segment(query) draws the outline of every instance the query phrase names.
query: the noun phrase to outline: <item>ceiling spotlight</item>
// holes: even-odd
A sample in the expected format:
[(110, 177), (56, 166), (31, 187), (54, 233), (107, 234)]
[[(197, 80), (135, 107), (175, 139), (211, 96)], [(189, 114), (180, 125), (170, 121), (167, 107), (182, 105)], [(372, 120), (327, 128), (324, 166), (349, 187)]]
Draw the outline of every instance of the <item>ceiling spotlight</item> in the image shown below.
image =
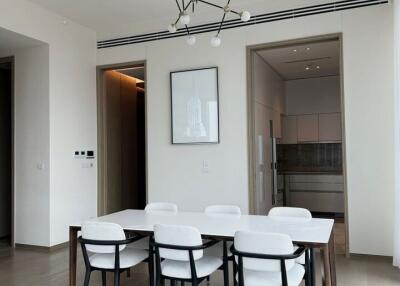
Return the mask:
[(187, 44), (191, 46), (195, 45), (196, 41), (196, 37), (194, 35), (190, 35), (187, 39)]
[(297, 50), (298, 49), (293, 49), (293, 53), (294, 51), (296, 54)]
[(214, 47), (219, 47), (221, 44), (221, 40), (219, 36), (214, 36), (211, 40), (211, 46)]
[(308, 47), (305, 49), (308, 51), (310, 51), (310, 48)]
[(191, 19), (189, 14), (186, 13), (186, 11), (184, 11), (180, 13), (180, 17), (179, 20), (180, 24), (184, 25), (188, 25), (189, 24)]
[(250, 20), (251, 16), (250, 12), (246, 11), (244, 11), (239, 15), (241, 16), (241, 20), (244, 22), (248, 22)]
[(170, 24), (168, 27), (169, 32), (171, 33), (175, 33), (177, 31), (177, 27), (176, 24)]
[(306, 70), (308, 70), (306, 71), (310, 70), (310, 66), (306, 66), (305, 69)]
[(317, 64), (316, 69), (320, 69), (320, 66), (318, 65)]

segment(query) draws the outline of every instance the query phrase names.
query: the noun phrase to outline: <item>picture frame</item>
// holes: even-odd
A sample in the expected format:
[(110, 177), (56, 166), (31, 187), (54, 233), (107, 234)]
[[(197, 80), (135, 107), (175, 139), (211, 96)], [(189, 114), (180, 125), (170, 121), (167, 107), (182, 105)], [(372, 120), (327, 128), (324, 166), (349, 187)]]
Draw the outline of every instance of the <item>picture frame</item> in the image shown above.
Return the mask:
[(219, 115), (219, 94), (218, 71), (218, 67), (207, 67), (209, 68), (187, 69), (189, 70), (175, 71), (170, 73), (171, 102), (171, 140), (172, 144), (220, 144)]

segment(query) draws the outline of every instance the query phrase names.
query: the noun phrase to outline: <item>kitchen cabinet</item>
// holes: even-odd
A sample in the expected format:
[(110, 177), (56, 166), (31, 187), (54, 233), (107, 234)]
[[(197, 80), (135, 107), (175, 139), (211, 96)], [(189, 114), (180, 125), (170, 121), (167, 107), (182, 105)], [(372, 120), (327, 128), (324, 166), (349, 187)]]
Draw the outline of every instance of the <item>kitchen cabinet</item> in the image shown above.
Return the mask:
[(341, 117), (341, 113), (329, 113), (325, 114), (319, 114), (319, 141), (322, 142), (340, 142), (342, 139)]
[(297, 116), (285, 116), (284, 118), (283, 116), (282, 127), (282, 138), (281, 143), (284, 144), (296, 144), (298, 143), (297, 134)]
[(297, 118), (297, 132), (298, 142), (317, 142), (318, 140), (318, 114), (308, 114), (304, 115), (298, 115)]

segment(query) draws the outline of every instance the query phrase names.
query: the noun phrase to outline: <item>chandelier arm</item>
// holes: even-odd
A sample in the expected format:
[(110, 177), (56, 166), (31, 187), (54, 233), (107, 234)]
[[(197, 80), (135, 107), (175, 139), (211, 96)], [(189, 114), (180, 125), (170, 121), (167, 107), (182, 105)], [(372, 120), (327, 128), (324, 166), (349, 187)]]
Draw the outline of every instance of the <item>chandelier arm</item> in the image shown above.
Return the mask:
[(184, 11), (186, 11), (193, 2), (193, 5), (195, 1), (194, 0), (190, 0), (188, 4), (185, 6), (184, 7)]
[(179, 3), (178, 4), (178, 0), (175, 0), (175, 1), (180, 13), (182, 12), (182, 10)]
[(225, 19), (227, 13), (225, 12), (220, 23), (219, 28), (217, 34), (218, 37), (220, 33)]
[[(224, 7), (221, 6), (213, 3), (211, 3), (207, 1), (203, 0), (198, 0), (198, 1), (211, 6), (224, 10)], [(234, 10), (229, 11), (235, 14), (240, 16), (242, 14)]]

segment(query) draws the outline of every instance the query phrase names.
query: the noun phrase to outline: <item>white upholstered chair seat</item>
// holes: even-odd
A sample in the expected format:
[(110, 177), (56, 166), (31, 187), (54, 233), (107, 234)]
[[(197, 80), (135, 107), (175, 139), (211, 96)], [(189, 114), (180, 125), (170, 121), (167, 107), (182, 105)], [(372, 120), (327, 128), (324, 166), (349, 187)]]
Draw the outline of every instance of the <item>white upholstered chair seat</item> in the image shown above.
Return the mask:
[[(148, 251), (144, 250), (136, 249), (131, 249), (127, 248), (120, 252), (120, 269), (126, 269), (134, 266), (145, 260), (148, 256)], [(115, 269), (115, 253), (96, 253), (89, 257), (90, 264), (92, 267), (104, 269)]]
[[(282, 286), (281, 274), (280, 272), (260, 271), (249, 270), (245, 269), (244, 272), (244, 285), (249, 286)], [(296, 263), (287, 273), (287, 280), (289, 286), (296, 286), (300, 285), (303, 279), (305, 272), (305, 268), (301, 265)], [(238, 274), (235, 278), (238, 279)]]
[[(161, 264), (162, 274), (166, 276), (171, 277), (183, 279), (190, 279), (191, 275), (190, 262), (188, 261), (179, 261), (175, 260), (165, 259)], [(204, 255), (202, 258), (195, 261), (197, 277), (200, 278), (205, 277), (210, 275), (218, 269), (223, 263), (222, 258), (215, 257), (209, 256)]]

